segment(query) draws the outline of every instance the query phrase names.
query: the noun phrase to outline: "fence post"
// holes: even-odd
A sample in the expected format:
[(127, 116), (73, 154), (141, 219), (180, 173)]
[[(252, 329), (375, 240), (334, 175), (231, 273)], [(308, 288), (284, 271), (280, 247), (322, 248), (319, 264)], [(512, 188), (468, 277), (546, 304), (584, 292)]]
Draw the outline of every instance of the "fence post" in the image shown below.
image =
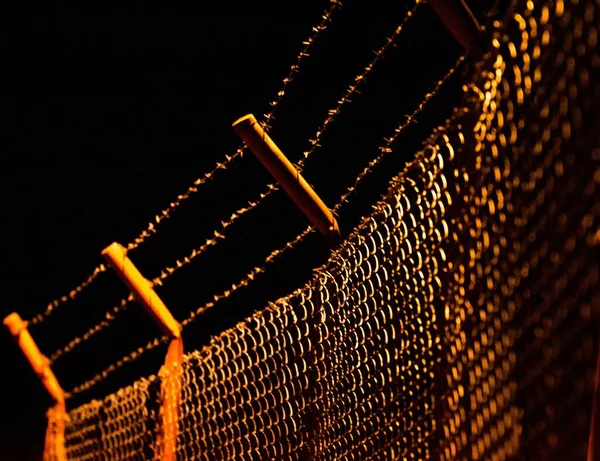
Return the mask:
[(102, 251), (102, 254), (110, 265), (129, 288), (135, 297), (163, 331), (171, 338), (164, 364), (159, 373), (161, 380), (161, 407), (160, 411), (162, 423), (161, 430), (158, 435), (155, 459), (163, 461), (175, 461), (176, 457), (178, 428), (178, 422), (181, 393), (183, 346), (181, 335), (181, 326), (175, 319), (152, 287), (152, 283), (143, 276), (127, 255), (126, 249), (118, 243), (114, 242)]
[(44, 461), (67, 461), (64, 439), (64, 421), (66, 417), (65, 395), (50, 367), (48, 359), (41, 352), (27, 329), (27, 326), (18, 313), (11, 313), (5, 318), (3, 323), (9, 330), (34, 371), (38, 376), (49, 394), (55, 402), (54, 406), (47, 412), (48, 423), (45, 440)]
[(319, 231), (333, 242), (339, 240), (340, 233), (337, 222), (333, 214), (302, 176), (281, 151), (251, 113), (233, 122), (233, 128), (297, 205)]
[[(329, 249), (335, 248), (340, 240), (340, 233), (337, 221), (329, 209), (272, 140), (252, 114), (248, 114), (233, 123), (233, 128), (297, 205), (313, 224), (327, 239)], [(313, 352), (312, 364), (308, 372), (309, 386), (306, 393), (306, 397), (311, 407), (307, 416), (307, 433), (308, 439), (300, 455), (302, 461), (313, 459), (316, 454), (315, 440), (319, 432), (319, 417), (314, 406), (315, 392), (317, 384), (317, 376), (315, 372), (316, 361)], [(318, 326), (315, 321), (318, 314), (314, 313), (307, 321), (312, 336)]]

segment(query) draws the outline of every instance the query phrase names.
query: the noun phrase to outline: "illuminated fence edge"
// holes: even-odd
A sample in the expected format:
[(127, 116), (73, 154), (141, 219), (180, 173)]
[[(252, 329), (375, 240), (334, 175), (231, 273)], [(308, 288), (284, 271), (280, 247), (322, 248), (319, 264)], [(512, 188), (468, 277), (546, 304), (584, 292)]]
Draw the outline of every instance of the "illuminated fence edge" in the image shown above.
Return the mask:
[[(437, 131), (391, 183), (389, 192), (307, 285), (212, 339), (209, 345), (185, 357), (177, 459), (551, 459), (585, 459), (598, 344), (598, 212), (600, 173), (600, 133), (596, 111), (600, 97), (596, 47), (600, 9), (597, 2), (514, 2), (504, 22), (492, 31), (493, 51), (473, 69), (474, 81), (465, 88), (466, 107), (444, 128)], [(159, 377), (152, 377), (71, 411), (65, 432), (69, 459), (153, 459), (159, 420)]]

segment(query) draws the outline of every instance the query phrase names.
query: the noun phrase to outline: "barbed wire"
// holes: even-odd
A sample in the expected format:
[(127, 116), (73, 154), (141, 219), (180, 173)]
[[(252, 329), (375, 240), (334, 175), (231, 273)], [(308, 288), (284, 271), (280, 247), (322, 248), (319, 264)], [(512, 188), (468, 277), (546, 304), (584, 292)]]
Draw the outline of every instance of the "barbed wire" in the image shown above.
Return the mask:
[(67, 294), (55, 299), (46, 305), (46, 309), (28, 321), (28, 324), (35, 325), (43, 322), (56, 308), (70, 300), (74, 300), (83, 290), (93, 283), (96, 278), (102, 273), (106, 271), (106, 266), (103, 264), (99, 264), (86, 279), (74, 288)]
[(357, 177), (353, 185), (349, 187), (345, 193), (340, 198), (339, 202), (332, 208), (335, 213), (348, 201), (349, 196), (354, 193), (360, 183), (371, 171), (376, 165), (380, 163), (387, 154), (391, 153), (391, 146), (408, 126), (413, 123), (416, 117), (423, 109), (429, 100), (437, 94), (439, 90), (456, 71), (464, 61), (465, 57), (463, 54), (456, 62), (445, 76), (437, 82), (433, 89), (428, 93), (413, 112), (405, 118), (405, 122), (398, 126), (391, 137), (386, 140), (386, 144), (380, 148), (380, 152), (378, 156), (371, 161), (361, 172)]
[(145, 346), (140, 347), (128, 355), (125, 356), (96, 375), (91, 379), (75, 387), (64, 395), (68, 398), (70, 398), (80, 393), (90, 389), (101, 381), (107, 378), (111, 374), (126, 364), (134, 361), (146, 352), (156, 348), (160, 345), (165, 343), (170, 339), (166, 335), (149, 341)]
[[(225, 160), (216, 164), (214, 168), (199, 178), (163, 210), (155, 216), (154, 220), (148, 223), (146, 228), (139, 233), (126, 247), (129, 251), (135, 249), (157, 232), (157, 226), (170, 218), (172, 213), (184, 202), (197, 192), (201, 186), (211, 180), (219, 171), (227, 169), (234, 161), (242, 156), (244, 149), (242, 144), (233, 155), (226, 155)], [(269, 105), (271, 109), (265, 116), (265, 125), (269, 127), (288, 88), (295, 78), (299, 71), (301, 63), (308, 57), (318, 38), (328, 27), (334, 13), (342, 7), (343, 0), (330, 0), (330, 7), (321, 15), (321, 21), (317, 26), (313, 26), (309, 37), (302, 42), (303, 46), (283, 81), (283, 85)], [(27, 322), (31, 325), (41, 324), (57, 308), (68, 301), (73, 300), (96, 279), (99, 274), (105, 272), (107, 267), (103, 264), (99, 264), (86, 279), (67, 294), (49, 302), (44, 312), (38, 314)]]
[[(424, 107), (438, 92), (442, 86), (456, 71), (465, 59), (462, 55), (453, 66), (425, 97), (413, 112), (395, 129), (392, 136), (385, 138), (385, 145), (379, 149), (380, 153), (357, 177), (354, 182), (340, 198), (333, 210), (338, 211), (344, 204), (348, 203), (348, 197), (355, 191), (359, 184), (387, 154), (392, 153), (391, 146), (398, 138), (405, 128), (409, 126)], [(230, 288), (219, 294), (213, 296), (213, 300), (199, 307), (181, 322), (182, 327), (186, 327), (200, 315), (216, 305), (220, 301), (230, 296), (242, 287), (248, 286), (255, 277), (265, 272), (268, 265), (279, 259), (282, 255), (302, 242), (314, 228), (308, 227), (284, 246), (271, 252), (267, 257), (262, 265), (254, 268), (250, 271), (237, 283), (232, 284)], [(127, 363), (131, 363), (147, 351), (157, 347), (160, 343), (151, 342), (144, 347), (137, 349), (75, 388), (69, 394), (70, 396), (78, 394), (91, 388)], [(167, 341), (163, 336), (161, 342)]]
[[(126, 246), (128, 250), (132, 250), (138, 247), (142, 243), (151, 235), (156, 232), (156, 227), (166, 220), (170, 218), (172, 212), (192, 195), (197, 192), (199, 187), (211, 179), (218, 171), (226, 169), (233, 161), (242, 156), (246, 146), (241, 145), (233, 155), (227, 156), (225, 161), (216, 165), (214, 169), (195, 181), (185, 193), (179, 195), (176, 200), (170, 203), (160, 214), (156, 215), (154, 222), (150, 222), (147, 228), (142, 231), (133, 241)], [(274, 116), (279, 105), (286, 93), (288, 87), (298, 73), (300, 67), (300, 63), (310, 55), (310, 51), (319, 35), (326, 29), (334, 12), (342, 6), (342, 0), (331, 0), (331, 6), (322, 16), (320, 24), (312, 28), (312, 33), (307, 40), (303, 41), (303, 47), (297, 56), (296, 61), (291, 66), (287, 76), (283, 80), (283, 86), (278, 92), (276, 98), (270, 103), (271, 109), (265, 116), (265, 124), (269, 125)]]
[[(598, 93), (588, 82), (595, 60), (599, 9), (587, 4), (584, 21), (578, 0), (563, 2), (514, 2), (491, 32), (493, 50), (477, 62), (463, 91), (463, 102), (391, 179), (387, 191), (307, 284), (212, 337), (210, 342), (175, 365), (70, 411), (63, 433), (69, 459), (112, 459), (161, 457), (166, 425), (163, 415), (177, 406), (177, 437), (173, 452), (177, 459), (407, 459), (495, 459), (553, 457), (558, 459), (585, 458), (590, 449), (591, 403), (598, 386), (597, 335), (599, 266), (594, 252), (600, 242), (598, 229), (600, 149), (595, 125), (581, 122), (594, 116)], [(174, 405), (164, 401), (165, 389), (178, 393)], [(377, 159), (392, 151), (385, 146), (375, 153)], [(348, 191), (351, 195), (364, 176), (360, 175)], [(557, 55), (570, 65), (556, 66)], [(336, 207), (343, 207), (345, 191)], [(572, 424), (574, 414), (582, 424)]]
[[(385, 39), (385, 44), (374, 52), (375, 56), (361, 72), (355, 77), (333, 109), (328, 110), (326, 119), (317, 127), (314, 139), (309, 140), (311, 148), (303, 153), (303, 157), (296, 163), (296, 168), (301, 171), (306, 161), (316, 150), (320, 146), (319, 142), (331, 124), (341, 112), (342, 108), (348, 103), (352, 102), (352, 97), (358, 93), (361, 86), (380, 60), (384, 57), (386, 53), (394, 44), (407, 22), (413, 15), (422, 0), (416, 0), (412, 9), (408, 11), (404, 19), (391, 35)], [(235, 211), (227, 222), (221, 222), (221, 227), (213, 232), (213, 236), (200, 247), (194, 250), (187, 256), (175, 262), (172, 266), (164, 268), (159, 276), (153, 279), (152, 282), (160, 285), (167, 278), (176, 271), (190, 262), (209, 248), (216, 245), (219, 239), (225, 238), (225, 230), (229, 227), (243, 215), (253, 210), (275, 191), (279, 189), (279, 185), (275, 183), (270, 183), (257, 199), (248, 202), (247, 205)]]
[(128, 296), (123, 298), (117, 305), (107, 311), (103, 319), (80, 336), (74, 338), (61, 348), (52, 353), (48, 359), (50, 364), (53, 364), (59, 358), (73, 350), (77, 346), (88, 340), (95, 335), (109, 326), (119, 313), (126, 309), (130, 302), (134, 300), (133, 294), (129, 294)]
[[(334, 108), (327, 111), (327, 116), (317, 129), (314, 138), (310, 141), (311, 147), (304, 154), (297, 164), (297, 168), (301, 170), (307, 160), (316, 150), (320, 146), (319, 142), (331, 124), (340, 113), (345, 104), (352, 102), (352, 97), (359, 92), (367, 77), (374, 69), (376, 65), (394, 45), (405, 25), (413, 15), (422, 0), (416, 0), (412, 8), (390, 36), (386, 37), (384, 45), (373, 52), (375, 56), (360, 73), (356, 75)], [(229, 220), (221, 222), (221, 227), (213, 231), (213, 235), (199, 247), (194, 249), (186, 256), (177, 260), (173, 264), (162, 269), (159, 275), (150, 281), (155, 285), (160, 285), (177, 271), (191, 262), (210, 248), (216, 246), (220, 240), (225, 239), (225, 231), (241, 217), (258, 207), (273, 192), (280, 188), (276, 183), (267, 184), (265, 191), (261, 193), (257, 199), (247, 202), (247, 205), (237, 210), (230, 216)], [(75, 347), (109, 326), (119, 313), (127, 308), (128, 303), (124, 299), (110, 311), (110, 316), (105, 317), (99, 324), (93, 326), (83, 335), (72, 340), (64, 347), (53, 353), (50, 358), (52, 362), (70, 351)]]

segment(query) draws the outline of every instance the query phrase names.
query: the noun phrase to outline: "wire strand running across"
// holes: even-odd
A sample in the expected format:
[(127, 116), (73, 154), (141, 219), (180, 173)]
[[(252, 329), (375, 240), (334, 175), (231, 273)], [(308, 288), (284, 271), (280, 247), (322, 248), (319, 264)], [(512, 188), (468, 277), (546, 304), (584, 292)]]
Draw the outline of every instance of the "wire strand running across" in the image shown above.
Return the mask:
[[(218, 302), (228, 297), (241, 288), (249, 285), (256, 276), (265, 272), (267, 266), (274, 262), (289, 250), (293, 249), (306, 238), (306, 237), (314, 228), (308, 227), (292, 240), (282, 247), (271, 252), (267, 257), (262, 265), (254, 268), (249, 272), (237, 283), (232, 284), (228, 290), (214, 296), (213, 300), (199, 307), (180, 323), (184, 327), (194, 321), (197, 317), (209, 309), (214, 307)], [(353, 184), (334, 207), (336, 211), (346, 203), (349, 195), (354, 192), (358, 185), (387, 154), (391, 153), (391, 147), (406, 127), (409, 126), (425, 105), (429, 101), (434, 97), (442, 86), (456, 71), (464, 60), (462, 55), (450, 70), (434, 87), (425, 97), (414, 112), (407, 116), (406, 120), (395, 129), (393, 135), (387, 138), (384, 146), (380, 148), (380, 155), (370, 162), (368, 167), (360, 173)], [(158, 346), (158, 344), (152, 341), (145, 346), (126, 356), (88, 380), (69, 391), (69, 397), (90, 389), (116, 371), (123, 365), (133, 362), (144, 353)]]
[[(299, 71), (301, 63), (308, 57), (318, 38), (328, 28), (333, 16), (343, 6), (343, 0), (330, 0), (331, 4), (327, 10), (322, 14), (320, 23), (312, 27), (310, 36), (302, 43), (303, 47), (298, 54), (287, 75), (282, 82), (282, 86), (273, 100), (269, 104), (271, 109), (265, 116), (265, 124), (269, 127), (285, 95), (289, 86), (294, 80)], [(202, 185), (211, 180), (219, 171), (224, 170), (237, 159), (242, 156), (244, 149), (242, 144), (233, 155), (226, 155), (225, 160), (216, 164), (214, 168), (199, 178), (163, 210), (155, 217), (154, 221), (149, 222), (146, 228), (139, 233), (125, 248), (132, 250), (138, 247), (157, 232), (157, 226), (170, 218), (172, 213), (184, 202), (196, 193)], [(41, 324), (51, 315), (54, 310), (68, 301), (73, 300), (96, 279), (99, 274), (105, 272), (107, 267), (100, 263), (86, 280), (71, 290), (68, 294), (55, 299), (48, 304), (45, 311), (33, 317), (28, 323), (32, 325)]]
[[(352, 102), (352, 97), (357, 94), (371, 72), (375, 69), (376, 65), (394, 45), (405, 25), (413, 16), (421, 1), (417, 0), (412, 8), (390, 36), (386, 37), (384, 45), (373, 52), (374, 57), (360, 73), (356, 75), (334, 108), (327, 111), (327, 116), (317, 129), (314, 137), (310, 141), (311, 147), (303, 153), (303, 157), (299, 161), (297, 165), (298, 170), (301, 170), (307, 160), (317, 149), (322, 136), (326, 133), (328, 128), (340, 113), (344, 106)], [(210, 248), (216, 246), (220, 240), (224, 239), (226, 230), (241, 217), (253, 210), (275, 191), (279, 189), (278, 184), (273, 183), (266, 185), (266, 190), (260, 194), (258, 198), (248, 202), (246, 206), (239, 209), (232, 213), (228, 221), (222, 222), (220, 228), (213, 231), (212, 237), (208, 239), (199, 247), (194, 249), (186, 256), (177, 260), (173, 264), (162, 269), (159, 275), (150, 281), (155, 285), (160, 285), (178, 270), (191, 262)], [(110, 325), (119, 313), (127, 308), (128, 303), (121, 300), (99, 324), (93, 326), (81, 336), (74, 338), (64, 347), (54, 352), (50, 358), (52, 362), (70, 351), (78, 345), (89, 339)]]

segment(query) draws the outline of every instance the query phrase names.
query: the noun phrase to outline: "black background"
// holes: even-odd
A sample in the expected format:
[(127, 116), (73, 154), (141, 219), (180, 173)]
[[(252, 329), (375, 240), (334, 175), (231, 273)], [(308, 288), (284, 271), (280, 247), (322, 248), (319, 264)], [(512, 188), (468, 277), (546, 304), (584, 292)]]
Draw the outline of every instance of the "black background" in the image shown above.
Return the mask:
[[(113, 241), (130, 242), (160, 210), (226, 154), (233, 154), (240, 143), (230, 124), (247, 113), (266, 114), (304, 41), (330, 2), (277, 3), (257, 2), (225, 2), (192, 8), (150, 7), (139, 2), (122, 2), (122, 7), (100, 11), (58, 4), (37, 15), (11, 13), (2, 41), (4, 80), (1, 105), (4, 112), (0, 174), (2, 226), (2, 318), (14, 310), (27, 320), (86, 278), (101, 261), (100, 251)], [(402, 120), (454, 63), (462, 51), (426, 4), (407, 25), (395, 48), (380, 62), (351, 104), (346, 105), (304, 170), (305, 177), (331, 207)], [(302, 64), (281, 105), (270, 134), (292, 161), (297, 161), (327, 113), (401, 20), (412, 2), (348, 0)], [(156, 290), (179, 320), (234, 282), (304, 228), (308, 221), (280, 191), (229, 229), (226, 238)], [(149, 279), (166, 265), (204, 243), (221, 220), (261, 192), (270, 178), (252, 154), (246, 154), (179, 208), (153, 238), (129, 256)], [(0, 456), (2, 460), (40, 459), (49, 398), (4, 328), (0, 334), (2, 399)], [(199, 318), (183, 335), (187, 351), (197, 349), (214, 334), (304, 283), (327, 255), (321, 236), (312, 234), (302, 245), (273, 265), (264, 276)], [(463, 75), (459, 72), (395, 145), (394, 152), (373, 172), (341, 211), (338, 222), (345, 236), (385, 190), (389, 179), (408, 161), (432, 128), (442, 123), (460, 99)], [(107, 329), (54, 364), (54, 371), (64, 388), (70, 389), (160, 333), (135, 303)], [(30, 327), (31, 333), (47, 356), (94, 324), (127, 292), (115, 275), (107, 271), (77, 301), (64, 304), (43, 324)], [(165, 353), (162, 346), (67, 404), (71, 407), (104, 395), (158, 369)], [(492, 2), (470, 2), (481, 20)]]

